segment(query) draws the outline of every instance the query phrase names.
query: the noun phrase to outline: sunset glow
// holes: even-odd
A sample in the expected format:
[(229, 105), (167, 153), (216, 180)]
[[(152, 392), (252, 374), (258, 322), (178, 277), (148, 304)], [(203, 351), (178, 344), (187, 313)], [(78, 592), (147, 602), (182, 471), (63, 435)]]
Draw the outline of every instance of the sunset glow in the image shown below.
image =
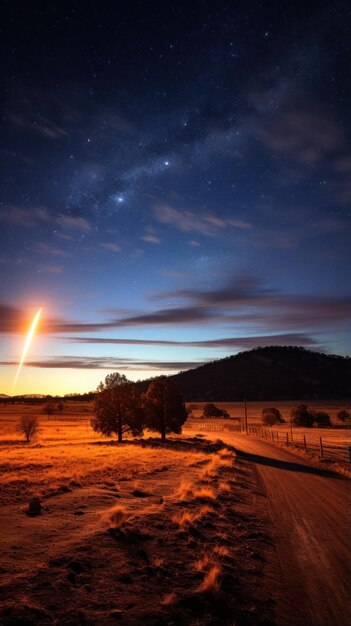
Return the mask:
[(17, 369), (13, 384), (12, 391), (14, 391), (17, 383), (18, 378), (25, 360), (28, 351), (35, 333), (38, 322), (42, 311), (42, 307), (40, 307), (34, 318), (32, 322), (25, 341), (20, 362)]

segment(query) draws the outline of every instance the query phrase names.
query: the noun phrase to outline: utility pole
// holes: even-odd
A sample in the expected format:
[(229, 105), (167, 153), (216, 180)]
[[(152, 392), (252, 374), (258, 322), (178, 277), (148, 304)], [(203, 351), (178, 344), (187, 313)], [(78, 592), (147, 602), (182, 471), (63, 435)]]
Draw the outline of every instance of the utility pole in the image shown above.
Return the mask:
[(244, 404), (245, 427), (246, 435), (248, 432), (248, 426), (247, 409), (247, 404), (246, 399), (245, 397)]

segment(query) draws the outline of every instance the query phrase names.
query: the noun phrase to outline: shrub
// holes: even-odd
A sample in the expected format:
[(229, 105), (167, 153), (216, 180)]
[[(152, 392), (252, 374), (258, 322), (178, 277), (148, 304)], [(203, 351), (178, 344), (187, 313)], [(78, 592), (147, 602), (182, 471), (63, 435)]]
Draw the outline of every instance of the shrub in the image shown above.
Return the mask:
[(318, 428), (327, 428), (331, 426), (331, 419), (329, 414), (323, 411), (317, 411), (313, 413), (314, 420)]
[(350, 413), (345, 409), (342, 409), (337, 412), (337, 417), (340, 421), (345, 422), (350, 417)]
[(208, 403), (204, 405), (203, 412), (203, 417), (206, 418), (225, 418), (225, 419), (229, 418), (229, 416), (228, 412), (224, 410), (212, 403)]
[(27, 443), (29, 443), (37, 434), (39, 430), (39, 425), (38, 418), (34, 415), (23, 415), (20, 419), (17, 425), (17, 429), (19, 433), (24, 435)]
[(272, 407), (268, 408), (264, 408), (262, 411), (262, 420), (265, 425), (269, 425), (270, 426), (279, 423), (283, 423), (284, 421), (279, 410), (279, 409)]
[(308, 427), (312, 427), (314, 422), (314, 418), (313, 414), (309, 409), (307, 405), (302, 404), (292, 409), (291, 414), (291, 422), (298, 426)]

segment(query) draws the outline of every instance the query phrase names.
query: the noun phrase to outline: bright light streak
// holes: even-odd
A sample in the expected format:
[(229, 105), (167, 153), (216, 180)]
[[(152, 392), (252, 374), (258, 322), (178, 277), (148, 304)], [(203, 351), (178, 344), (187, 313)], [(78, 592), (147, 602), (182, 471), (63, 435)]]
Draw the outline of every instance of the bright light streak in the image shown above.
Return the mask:
[(24, 362), (29, 348), (34, 334), (42, 311), (42, 306), (36, 314), (33, 320), (27, 335), (26, 340), (24, 345), (21, 359), (13, 382), (12, 391), (15, 389), (19, 375), (21, 371)]

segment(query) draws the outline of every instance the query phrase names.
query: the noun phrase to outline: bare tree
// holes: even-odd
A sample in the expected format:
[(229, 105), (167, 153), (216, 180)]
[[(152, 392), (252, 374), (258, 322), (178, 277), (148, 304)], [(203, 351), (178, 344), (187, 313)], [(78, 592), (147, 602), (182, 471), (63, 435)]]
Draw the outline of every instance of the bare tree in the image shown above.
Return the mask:
[(17, 425), (17, 429), (19, 433), (24, 435), (27, 443), (31, 442), (31, 439), (35, 437), (39, 431), (39, 425), (38, 418), (34, 415), (23, 415), (20, 419)]

